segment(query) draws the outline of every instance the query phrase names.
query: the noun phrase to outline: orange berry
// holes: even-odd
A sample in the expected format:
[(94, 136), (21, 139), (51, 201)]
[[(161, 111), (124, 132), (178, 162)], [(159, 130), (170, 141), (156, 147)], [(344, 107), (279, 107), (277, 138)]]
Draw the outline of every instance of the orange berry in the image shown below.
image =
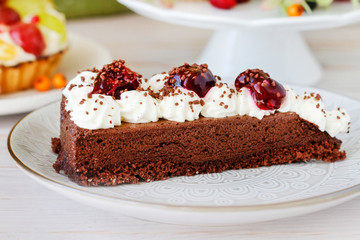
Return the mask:
[(38, 77), (34, 82), (33, 85), (36, 90), (41, 91), (41, 92), (50, 90), (51, 86), (49, 77), (43, 75), (43, 76)]
[(304, 9), (301, 4), (293, 4), (289, 6), (287, 10), (287, 14), (292, 17), (299, 16), (301, 16), (304, 11)]
[(52, 79), (52, 83), (53, 87), (59, 89), (59, 88), (63, 88), (65, 87), (67, 83), (66, 78), (63, 74), (59, 73), (58, 73), (54, 75)]

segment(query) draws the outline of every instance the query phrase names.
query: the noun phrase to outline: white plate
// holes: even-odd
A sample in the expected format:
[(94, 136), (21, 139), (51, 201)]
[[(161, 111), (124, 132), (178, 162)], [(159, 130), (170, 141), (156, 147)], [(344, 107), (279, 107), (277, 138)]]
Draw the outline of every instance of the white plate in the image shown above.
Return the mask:
[[(343, 147), (347, 152), (347, 159), (336, 163), (314, 162), (274, 166), (243, 170), (233, 170), (219, 173), (200, 175), (189, 177), (177, 177), (162, 181), (143, 183), (136, 185), (126, 184), (113, 187), (82, 187), (70, 181), (65, 175), (56, 173), (52, 167), (57, 155), (51, 151), (50, 138), (59, 136), (59, 103), (55, 103), (30, 113), (16, 124), (9, 136), (8, 141), (9, 150), (17, 165), (26, 173), (34, 179), (50, 188), (67, 196), (93, 206), (133, 217), (167, 223), (214, 226), (227, 225), (264, 221), (299, 215), (327, 208), (346, 201), (359, 195), (360, 191), (360, 102), (328, 92), (315, 90), (321, 93), (324, 100), (328, 103), (327, 107), (332, 108), (339, 106), (347, 108), (352, 120), (351, 133), (339, 137), (343, 140)], [(298, 92), (303, 92), (304, 88), (297, 88)]]
[[(91, 69), (94, 67), (100, 67), (105, 64), (111, 62), (112, 59), (109, 51), (99, 44), (89, 39), (70, 33), (69, 36), (69, 42), (70, 44), (69, 49), (66, 53), (57, 71), (63, 73), (68, 79), (72, 79), (76, 75), (79, 70), (86, 69)], [(45, 92), (39, 92), (33, 89), (23, 91), (10, 94), (4, 94), (0, 95), (0, 115), (5, 115), (19, 113), (28, 112), (43, 106), (60, 99), (61, 97), (61, 90), (55, 89)]]
[(174, 8), (169, 9), (155, 4), (149, 3), (148, 0), (118, 0), (118, 1), (137, 13), (147, 17), (166, 22), (191, 26), (196, 27), (214, 29), (234, 28), (244, 27), (253, 29), (259, 28), (272, 31), (276, 29), (306, 30), (330, 27), (342, 26), (360, 21), (360, 10), (353, 7), (351, 3), (347, 2), (336, 2), (332, 4), (330, 8), (326, 9), (317, 8), (312, 14), (299, 17), (288, 17), (276, 10), (262, 10), (260, 5), (262, 1), (256, 0), (251, 0), (249, 3), (239, 4), (234, 8), (230, 10), (223, 10), (215, 8), (208, 2), (177, 2)]

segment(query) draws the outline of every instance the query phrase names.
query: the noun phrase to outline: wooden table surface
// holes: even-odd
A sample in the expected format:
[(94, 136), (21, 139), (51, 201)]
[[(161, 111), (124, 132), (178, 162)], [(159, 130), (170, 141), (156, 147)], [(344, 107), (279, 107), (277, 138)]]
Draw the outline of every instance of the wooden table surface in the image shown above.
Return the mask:
[[(0, 116), (0, 239), (87, 239), (234, 239), (360, 239), (360, 199), (358, 198), (344, 204), (322, 211), (299, 217), (248, 225), (225, 227), (199, 227), (167, 225), (140, 220), (90, 207), (69, 199), (44, 187), (28, 177), (16, 167), (7, 150), (7, 136), (11, 128), (24, 114)], [(212, 31), (169, 25), (131, 14), (122, 16), (88, 19), (70, 21), (68, 25), (69, 30), (90, 38), (110, 49), (114, 58), (127, 59), (128, 65), (147, 76), (153, 73), (165, 71), (184, 62), (195, 62)], [(342, 28), (308, 32), (304, 36), (325, 70), (324, 78), (316, 86), (360, 100), (360, 24)]]

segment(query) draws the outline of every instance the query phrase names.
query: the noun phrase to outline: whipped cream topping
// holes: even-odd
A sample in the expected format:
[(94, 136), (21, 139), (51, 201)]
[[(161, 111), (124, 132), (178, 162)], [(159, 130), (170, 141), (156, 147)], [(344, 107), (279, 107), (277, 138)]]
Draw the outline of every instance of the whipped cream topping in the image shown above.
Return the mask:
[(164, 87), (166, 80), (166, 79), (169, 75), (165, 73), (160, 73), (162, 74), (156, 74), (149, 79), (143, 79), (140, 84), (141, 88), (145, 89), (146, 90), (151, 90), (155, 93), (159, 93), (162, 88)]
[(236, 104), (237, 99), (235, 91), (233, 89), (229, 88), (227, 84), (221, 84), (217, 84), (211, 88), (204, 98), (205, 103), (201, 111), (201, 115), (205, 117), (221, 118), (230, 116), (234, 116), (238, 114)]
[[(286, 90), (286, 95), (279, 109), (275, 110), (263, 110), (256, 106), (249, 90), (244, 87), (238, 91), (227, 85), (228, 84), (218, 83), (208, 92), (204, 98), (200, 98), (195, 92), (187, 90), (181, 87), (174, 87), (173, 92), (165, 94), (160, 91), (165, 85), (167, 74), (158, 74), (146, 81), (141, 79), (140, 87), (149, 91), (139, 91), (135, 90), (127, 91), (121, 94), (121, 100), (116, 100), (109, 96), (97, 94), (88, 95), (92, 92), (93, 86), (97, 73), (85, 71), (81, 73), (69, 82), (63, 93), (66, 98), (65, 109), (70, 112), (71, 119), (80, 127), (90, 129), (110, 128), (121, 124), (121, 121), (135, 123), (155, 122), (160, 118), (178, 122), (191, 121), (198, 119), (200, 116), (218, 118), (239, 115), (245, 115), (261, 119), (265, 116), (279, 112), (293, 112), (297, 114), (302, 118), (317, 125), (320, 131), (326, 131), (333, 137), (340, 133), (344, 133), (348, 131), (350, 122), (350, 118), (346, 111), (340, 108), (332, 111), (326, 111), (320, 95), (312, 93), (309, 94), (297, 95), (290, 87), (284, 86)], [(148, 92), (159, 93), (159, 97), (155, 99)]]
[(39, 28), (42, 33), (43, 37), (46, 44), (46, 48), (44, 50), (42, 55), (45, 56), (49, 56), (57, 53), (67, 48), (68, 44), (67, 42), (63, 42), (61, 38), (61, 35), (55, 31), (53, 31), (45, 27), (41, 26)]
[(14, 51), (10, 50), (12, 55), (13, 54), (15, 55), (12, 57), (0, 58), (0, 65), (7, 66), (14, 66), (22, 62), (33, 61), (36, 59), (35, 55), (27, 53), (18, 45), (13, 41), (8, 31), (4, 31), (0, 28), (0, 41), (3, 41), (5, 44), (0, 43), (0, 52), (7, 52), (7, 48), (13, 49)]
[(269, 115), (275, 113), (275, 110), (263, 110), (257, 107), (252, 97), (249, 89), (247, 88), (243, 88), (238, 91), (237, 92), (237, 111), (240, 116), (247, 115), (253, 117), (255, 117), (261, 120), (264, 116)]
[(74, 79), (72, 79), (63, 91), (63, 95), (66, 97), (65, 110), (69, 111), (71, 119), (74, 123), (80, 127), (88, 129), (93, 129), (110, 128), (121, 124), (120, 106), (109, 96), (96, 94), (91, 95), (91, 99), (88, 95), (93, 91), (93, 83), (97, 75), (97, 73), (86, 71), (79, 73)]
[(158, 121), (159, 117), (160, 117), (160, 113), (157, 101), (149, 95), (147, 91), (139, 91), (134, 90), (130, 91), (127, 91), (121, 94), (121, 99), (115, 101), (119, 104), (121, 111), (121, 120), (125, 122), (136, 123), (140, 123), (153, 122)]
[(159, 104), (160, 111), (163, 118), (168, 120), (180, 122), (188, 121), (192, 121), (199, 118), (200, 112), (202, 108), (203, 100), (199, 97), (192, 91), (187, 90), (179, 87), (175, 87), (175, 92), (163, 97)]
[(65, 110), (69, 111), (71, 119), (74, 123), (80, 127), (88, 129), (100, 129), (111, 128), (118, 125), (121, 125), (121, 121), (135, 123), (143, 123), (156, 121), (160, 118), (160, 113), (157, 101), (149, 95), (147, 91), (138, 91), (134, 90), (125, 92), (121, 95), (121, 99), (117, 100), (110, 96), (99, 94), (89, 94), (92, 92), (94, 82), (98, 74), (96, 73), (88, 71), (84, 71), (71, 80), (63, 91), (63, 95), (66, 97)]

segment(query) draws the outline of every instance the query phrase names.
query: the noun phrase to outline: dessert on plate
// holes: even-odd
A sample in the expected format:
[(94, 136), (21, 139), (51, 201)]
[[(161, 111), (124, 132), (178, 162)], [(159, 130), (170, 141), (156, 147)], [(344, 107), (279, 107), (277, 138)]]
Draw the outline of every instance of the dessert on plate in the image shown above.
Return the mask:
[(0, 94), (10, 93), (31, 88), (35, 79), (41, 76), (50, 76), (56, 69), (67, 47), (67, 40), (65, 23), (65, 19), (63, 15), (55, 10), (53, 3), (49, 0), (45, 0), (35, 1), (31, 0), (27, 1), (21, 0), (8, 0), (0, 2), (0, 90)]
[(147, 79), (125, 66), (125, 62), (120, 60), (104, 66), (101, 70), (82, 71), (70, 81), (63, 91), (61, 111), (60, 138), (52, 138), (52, 149), (59, 154), (53, 166), (57, 172), (63, 171), (71, 180), (85, 186), (95, 185), (112, 185), (162, 180), (175, 176), (188, 176), (198, 174), (220, 172), (231, 169), (253, 168), (272, 165), (306, 161), (314, 159), (330, 162), (342, 160), (346, 157), (345, 151), (341, 150), (341, 141), (336, 136), (349, 130), (350, 118), (344, 109), (326, 110), (319, 94), (313, 93), (296, 94), (291, 88), (283, 86), (260, 69), (250, 69), (240, 73), (234, 82), (234, 86), (229, 86), (221, 81), (220, 77), (214, 76), (206, 64), (185, 64), (166, 73), (157, 74)]

